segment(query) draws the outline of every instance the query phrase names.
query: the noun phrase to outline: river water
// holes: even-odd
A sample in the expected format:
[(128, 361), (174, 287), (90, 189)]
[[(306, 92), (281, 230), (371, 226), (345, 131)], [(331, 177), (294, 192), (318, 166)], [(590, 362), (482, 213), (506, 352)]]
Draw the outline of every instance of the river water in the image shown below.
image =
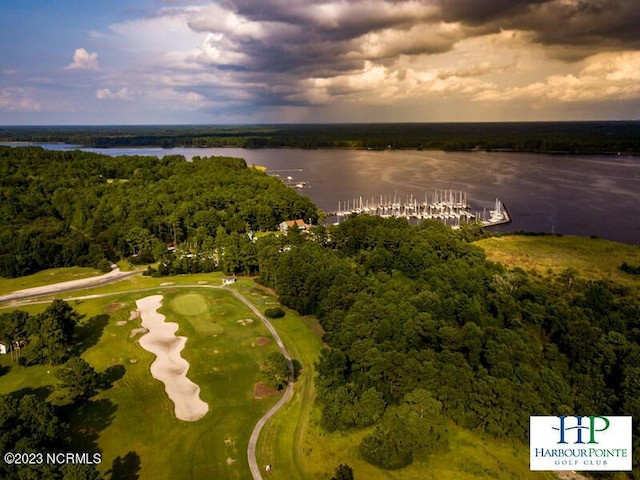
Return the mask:
[[(596, 235), (602, 238), (640, 245), (640, 158), (621, 156), (552, 155), (498, 152), (478, 152), (329, 150), (205, 148), (126, 148), (98, 149), (82, 149), (112, 155), (146, 155), (159, 156), (179, 154), (191, 159), (195, 156), (228, 156), (244, 158), (248, 163), (267, 167), (269, 173), (283, 178), (292, 177), (291, 183), (308, 182), (307, 187), (298, 191), (310, 197), (324, 211), (337, 211), (339, 202), (394, 196), (404, 199), (412, 195), (421, 203), (426, 193), (432, 198), (435, 189), (465, 191), (474, 211), (490, 210), (498, 197), (504, 202), (512, 220), (510, 224), (490, 228), (496, 231), (524, 231), (569, 234), (585, 236)], [(69, 149), (68, 145), (41, 145), (46, 148)]]

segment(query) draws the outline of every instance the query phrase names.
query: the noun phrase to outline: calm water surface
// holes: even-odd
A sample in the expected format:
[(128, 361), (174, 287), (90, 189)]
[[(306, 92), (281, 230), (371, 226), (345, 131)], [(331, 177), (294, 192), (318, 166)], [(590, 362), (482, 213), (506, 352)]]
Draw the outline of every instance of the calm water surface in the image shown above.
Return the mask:
[[(473, 210), (490, 209), (498, 196), (504, 202), (512, 219), (512, 224), (492, 228), (501, 231), (518, 231), (551, 232), (585, 236), (594, 235), (613, 240), (640, 245), (640, 157), (630, 157), (527, 154), (499, 152), (384, 151), (275, 149), (251, 150), (228, 148), (179, 148), (171, 149), (149, 148), (128, 148), (124, 149), (85, 149), (110, 155), (147, 155), (160, 156), (178, 154), (186, 157), (219, 155), (245, 158), (248, 164), (267, 166), (268, 172), (283, 177), (292, 176), (295, 182), (306, 181), (310, 185), (299, 192), (308, 196), (324, 211), (336, 211), (339, 202), (351, 201), (357, 197), (379, 199), (380, 195), (415, 196), (420, 202), (427, 192), (431, 198), (435, 189), (449, 189), (466, 191)], [(45, 148), (66, 149), (71, 147), (60, 145), (49, 145)]]

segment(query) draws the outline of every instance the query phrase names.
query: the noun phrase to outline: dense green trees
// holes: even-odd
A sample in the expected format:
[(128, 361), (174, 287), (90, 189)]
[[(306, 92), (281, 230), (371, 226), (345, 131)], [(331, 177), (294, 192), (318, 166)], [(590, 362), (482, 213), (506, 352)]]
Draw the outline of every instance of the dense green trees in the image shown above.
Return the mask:
[[(7, 395), (0, 395), (0, 451), (22, 454), (44, 454), (70, 451), (69, 404), (74, 403), (78, 405), (87, 401), (99, 387), (99, 376), (91, 365), (83, 359), (71, 354), (78, 354), (78, 338), (75, 331), (79, 316), (69, 304), (62, 300), (54, 300), (41, 313), (34, 315), (18, 310), (0, 315), (0, 340), (9, 339), (20, 348), (20, 363), (30, 364), (43, 363), (50, 365), (65, 362), (54, 374), (60, 383), (54, 400), (50, 404), (46, 399), (50, 387), (34, 389), (25, 388)], [(0, 462), (0, 478), (15, 478), (21, 480), (37, 480), (45, 478), (54, 480), (77, 479), (102, 479), (94, 464), (80, 465), (53, 463), (31, 456), (29, 462), (13, 463)]]
[(75, 265), (103, 266), (106, 261), (131, 256), (133, 263), (146, 263), (162, 257), (168, 244), (175, 244), (178, 255), (164, 257), (165, 273), (183, 273), (213, 269), (219, 266), (227, 272), (256, 273), (258, 262), (253, 244), (245, 234), (250, 231), (274, 230), (279, 222), (293, 218), (318, 219), (317, 209), (308, 198), (300, 196), (280, 181), (246, 165), (242, 159), (195, 157), (191, 163), (178, 156), (154, 157), (112, 157), (79, 151), (55, 152), (33, 147), (16, 148), (0, 147), (0, 220), (5, 228), (0, 233), (0, 276), (11, 277), (24, 275), (44, 268)]
[(63, 367), (56, 371), (55, 376), (60, 382), (60, 386), (65, 392), (68, 399), (72, 402), (80, 400), (85, 400), (93, 395), (98, 385), (98, 375), (95, 370), (90, 364), (80, 357), (72, 357)]
[[(20, 453), (53, 451), (59, 444), (59, 439), (63, 434), (64, 425), (51, 405), (37, 396), (31, 394), (20, 397), (9, 395), (0, 395), (0, 449), (3, 453), (10, 452)], [(62, 475), (58, 466), (45, 464), (17, 465), (6, 464), (3, 460), (0, 464), (0, 478), (15, 478), (19, 480), (36, 480), (44, 478), (61, 479)]]
[(11, 344), (15, 351), (19, 349), (21, 362), (29, 364), (42, 363), (51, 365), (65, 362), (70, 356), (75, 342), (74, 335), (75, 329), (78, 319), (78, 315), (68, 303), (62, 300), (54, 300), (42, 313), (33, 316), (24, 311), (16, 310), (9, 313), (0, 314), (0, 341), (6, 344)]
[(49, 461), (44, 455), (70, 451), (68, 440), (68, 425), (63, 419), (58, 409), (35, 394), (18, 395), (14, 393), (9, 395), (0, 395), (0, 449), (3, 453), (22, 454), (21, 461), (12, 463), (4, 461), (0, 462), (0, 478), (13, 478), (19, 480), (39, 480), (43, 479), (58, 480), (98, 480), (103, 477), (97, 470), (95, 464), (66, 464)]
[(324, 349), (318, 362), (316, 382), (323, 426), (332, 431), (374, 426), (373, 432), (363, 440), (360, 450), (365, 459), (384, 468), (399, 468), (446, 445), (448, 422), (496, 436), (527, 440), (529, 415), (557, 415), (588, 411), (630, 415), (638, 409), (636, 384), (640, 367), (639, 332), (640, 292), (601, 281), (583, 280), (577, 271), (546, 278), (486, 261), (483, 252), (469, 243), (469, 232), (456, 232), (431, 222), (415, 227), (402, 220), (360, 216), (328, 230), (325, 241), (292, 243), (286, 248), (260, 249), (260, 281), (276, 290), (282, 302), (302, 313), (316, 313), (325, 331), (324, 340), (329, 348)]

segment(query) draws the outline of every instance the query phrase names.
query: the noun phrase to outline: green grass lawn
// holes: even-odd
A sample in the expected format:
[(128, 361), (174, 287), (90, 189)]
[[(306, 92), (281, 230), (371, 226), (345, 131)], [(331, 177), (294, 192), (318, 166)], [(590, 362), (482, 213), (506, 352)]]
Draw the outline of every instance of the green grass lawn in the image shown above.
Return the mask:
[[(103, 461), (99, 468), (104, 472), (111, 469), (124, 474), (138, 474), (140, 479), (184, 479), (196, 478), (245, 479), (250, 477), (246, 455), (246, 446), (254, 424), (278, 400), (278, 395), (259, 400), (253, 398), (253, 385), (262, 379), (259, 367), (269, 353), (278, 349), (274, 341), (261, 346), (255, 341), (259, 337), (270, 337), (269, 332), (247, 307), (226, 291), (206, 288), (177, 288), (165, 286), (138, 293), (122, 293), (71, 304), (84, 316), (80, 331), (84, 332), (86, 349), (81, 355), (99, 371), (112, 379), (112, 386), (92, 398), (81, 410), (71, 412), (72, 440), (79, 451), (103, 451)], [(201, 387), (200, 398), (209, 404), (209, 411), (200, 421), (188, 422), (175, 419), (173, 404), (166, 395), (163, 384), (150, 376), (149, 367), (156, 357), (143, 349), (131, 335), (132, 330), (140, 326), (140, 319), (130, 320), (130, 312), (135, 309), (135, 299), (158, 293), (165, 294), (160, 311), (168, 320), (180, 324), (177, 334), (189, 338), (181, 355), (190, 362), (188, 377)], [(26, 387), (35, 389), (55, 383), (51, 367), (34, 366), (22, 369), (12, 368), (0, 378), (0, 392), (5, 393)], [(196, 283), (203, 280), (178, 278), (175, 283)], [(28, 308), (32, 311), (45, 308), (41, 305)], [(54, 401), (56, 396), (54, 392), (49, 398)]]
[(518, 266), (526, 270), (536, 270), (543, 274), (558, 274), (569, 268), (578, 269), (580, 278), (591, 279), (606, 279), (625, 284), (640, 285), (640, 276), (627, 274), (618, 268), (624, 262), (634, 265), (640, 265), (640, 247), (605, 240), (571, 236), (538, 236), (508, 235), (480, 240), (474, 243), (484, 249), (489, 259), (513, 267)]

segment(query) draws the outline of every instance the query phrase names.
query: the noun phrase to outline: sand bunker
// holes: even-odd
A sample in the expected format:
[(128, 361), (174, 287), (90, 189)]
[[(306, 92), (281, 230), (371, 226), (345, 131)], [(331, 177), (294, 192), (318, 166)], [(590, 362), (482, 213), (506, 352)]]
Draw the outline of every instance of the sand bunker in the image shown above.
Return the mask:
[(162, 295), (154, 295), (138, 300), (136, 304), (139, 310), (143, 328), (147, 328), (149, 332), (139, 338), (139, 342), (142, 347), (157, 356), (150, 368), (151, 375), (165, 384), (165, 390), (168, 396), (175, 404), (175, 414), (178, 419), (189, 421), (195, 421), (201, 418), (208, 412), (209, 406), (199, 398), (200, 387), (187, 378), (189, 363), (180, 356), (186, 342), (186, 337), (174, 336), (179, 324), (171, 322), (165, 322), (165, 316), (157, 312), (161, 305)]

